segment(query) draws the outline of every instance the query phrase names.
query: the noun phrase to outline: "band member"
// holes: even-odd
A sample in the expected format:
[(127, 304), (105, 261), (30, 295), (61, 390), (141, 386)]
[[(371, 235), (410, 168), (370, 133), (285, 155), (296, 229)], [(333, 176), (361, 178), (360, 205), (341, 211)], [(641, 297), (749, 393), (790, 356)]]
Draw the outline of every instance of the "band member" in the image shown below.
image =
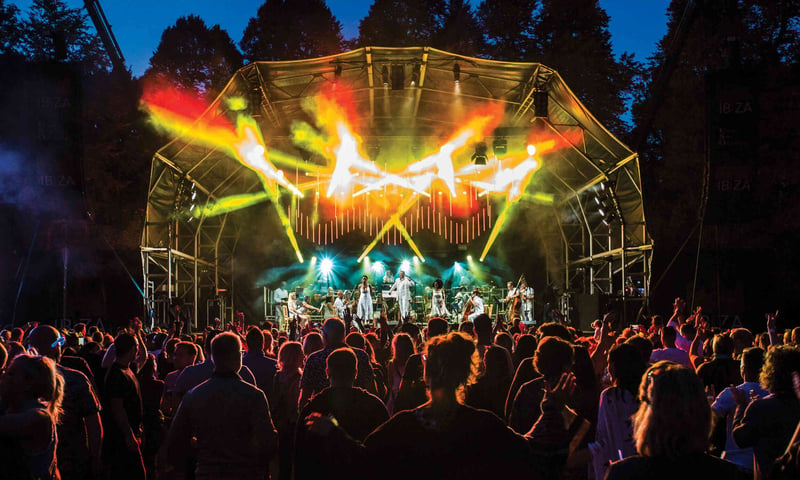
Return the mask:
[(383, 284), (391, 284), (394, 282), (394, 278), (391, 271), (387, 269), (382, 280)]
[(334, 306), (336, 310), (338, 318), (344, 319), (345, 311), (344, 294), (342, 290), (336, 292), (336, 297), (334, 301)]
[(475, 288), (469, 301), (473, 306), (472, 312), (468, 317), (468, 321), (474, 321), (476, 317), (484, 313), (484, 303), (479, 290)]
[(285, 320), (284, 315), (284, 309), (287, 305), (288, 296), (288, 292), (286, 289), (286, 283), (287, 282), (283, 281), (278, 288), (275, 289), (273, 293), (273, 306), (275, 314), (277, 320), (279, 325), (282, 325)]
[(505, 303), (507, 304), (512, 300), (517, 297), (518, 293), (517, 289), (516, 289), (511, 281), (507, 282), (507, 294), (504, 300)]
[(415, 283), (410, 278), (405, 276), (405, 272), (401, 270), (399, 273), (398, 277), (390, 289), (390, 292), (397, 290), (398, 303), (400, 314), (402, 321), (406, 321), (409, 315), (411, 298), (411, 286)]
[(321, 310), (314, 307), (301, 299), (298, 299), (295, 292), (291, 292), (288, 297), (288, 309), (290, 317), (298, 319), (303, 327), (307, 327), (310, 322), (310, 316), (307, 312), (311, 310), (318, 312)]
[(534, 293), (534, 289), (523, 282), (520, 286), (520, 293), (522, 300), (521, 321), (527, 324), (534, 324), (533, 313)]
[(323, 316), (323, 320), (330, 318), (339, 318), (338, 309), (336, 308), (333, 295), (327, 295), (324, 300), (321, 307)]
[(445, 300), (446, 296), (443, 287), (443, 283), (440, 279), (436, 279), (433, 283), (431, 294), (431, 304), (430, 317), (439, 317), (446, 318), (449, 314), (447, 309)]
[(453, 309), (455, 312), (459, 312), (463, 311), (464, 304), (469, 298), (466, 288), (462, 286), (459, 289), (458, 293), (456, 293), (453, 304)]
[(357, 311), (356, 315), (360, 321), (369, 320), (373, 319), (373, 298), (372, 300), (373, 289), (372, 285), (368, 283), (368, 278), (365, 274), (356, 288), (358, 293), (357, 306)]

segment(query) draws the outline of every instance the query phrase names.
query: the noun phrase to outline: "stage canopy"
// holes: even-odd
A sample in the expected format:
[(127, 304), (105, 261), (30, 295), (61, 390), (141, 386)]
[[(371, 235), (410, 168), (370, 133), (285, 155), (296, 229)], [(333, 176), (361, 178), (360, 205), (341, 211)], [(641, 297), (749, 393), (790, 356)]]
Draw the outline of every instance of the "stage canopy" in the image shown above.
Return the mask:
[(390, 48), (367, 47), (332, 56), (286, 62), (254, 62), (238, 70), (218, 98), (198, 117), (189, 118), (155, 100), (148, 107), (156, 123), (174, 133), (174, 138), (153, 156), (142, 250), (148, 309), (162, 316), (172, 298), (180, 298), (198, 320), (212, 300), (231, 311), (235, 264), (249, 261), (237, 257), (237, 246), (245, 240), (252, 217), (245, 214), (254, 205), (272, 205), (266, 220), (275, 225), (275, 234), (292, 253), (284, 262), (307, 262), (319, 247), (345, 242), (355, 234), (359, 260), (381, 244), (408, 246), (422, 262), (435, 236), (435, 248), (469, 249), (483, 260), (508, 229), (507, 218), (515, 207), (533, 209), (548, 265), (548, 280), (573, 293), (622, 295), (627, 301), (647, 299), (652, 241), (646, 229), (638, 157), (594, 118), (554, 69), (538, 63), (503, 62), (458, 55), (427, 47)]

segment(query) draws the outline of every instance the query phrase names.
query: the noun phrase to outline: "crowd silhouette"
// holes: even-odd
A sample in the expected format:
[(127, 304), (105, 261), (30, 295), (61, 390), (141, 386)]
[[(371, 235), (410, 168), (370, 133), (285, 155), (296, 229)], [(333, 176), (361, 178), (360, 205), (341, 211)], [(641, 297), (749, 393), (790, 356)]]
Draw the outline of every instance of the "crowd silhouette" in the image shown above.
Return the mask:
[(594, 323), (594, 332), (579, 332), (564, 324), (506, 325), (485, 315), (456, 325), (435, 317), (423, 325), (390, 326), (385, 318), (363, 333), (338, 318), (283, 331), (268, 322), (247, 327), (242, 322), (193, 334), (183, 333), (181, 324), (146, 331), (136, 318), (113, 336), (95, 327), (64, 330), (34, 323), (2, 330), (0, 345), (0, 479), (244, 479), (394, 478), (673, 479), (800, 479), (800, 328), (778, 331), (775, 318), (768, 314), (765, 333), (712, 326), (699, 308), (688, 314), (679, 298), (668, 321), (655, 315), (643, 325), (623, 326), (610, 314)]

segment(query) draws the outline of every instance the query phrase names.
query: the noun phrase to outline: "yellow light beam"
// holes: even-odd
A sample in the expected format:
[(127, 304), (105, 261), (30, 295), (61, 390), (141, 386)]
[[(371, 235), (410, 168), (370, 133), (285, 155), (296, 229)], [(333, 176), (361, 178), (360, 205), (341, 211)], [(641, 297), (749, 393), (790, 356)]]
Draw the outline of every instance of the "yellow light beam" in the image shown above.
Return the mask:
[(493, 244), (498, 236), (507, 218), (509, 211), (513, 204), (507, 204), (498, 216), (496, 220), (489, 238), (482, 252), (480, 259), (481, 263), (484, 260)]
[(275, 209), (284, 228), (286, 234), (295, 252), (299, 262), (303, 263), (304, 260), (297, 241), (290, 221), (281, 207), (279, 194), (273, 194), (273, 202)]
[[(415, 204), (415, 198), (413, 197), (406, 198), (395, 213), (389, 218), (382, 228), (376, 235), (371, 243), (366, 248), (357, 261), (361, 262), (377, 244), (381, 237), (393, 227), (401, 224), (400, 217), (405, 213)], [(410, 236), (405, 238), (410, 240)], [(414, 252), (418, 252), (417, 248)], [(416, 248), (416, 244), (415, 246), (411, 248)], [(422, 258), (421, 254), (418, 255)], [(404, 231), (404, 229), (399, 231)]]
[(398, 219), (396, 222), (395, 226), (399, 231), (403, 237), (407, 240), (409, 246), (415, 253), (420, 260), (424, 263), (425, 259), (421, 252), (413, 240), (410, 235), (402, 224)]
[(222, 198), (215, 202), (210, 202), (202, 208), (196, 210), (193, 214), (195, 218), (206, 217), (211, 217), (245, 208), (270, 199), (266, 191), (254, 194), (248, 194), (234, 195)]

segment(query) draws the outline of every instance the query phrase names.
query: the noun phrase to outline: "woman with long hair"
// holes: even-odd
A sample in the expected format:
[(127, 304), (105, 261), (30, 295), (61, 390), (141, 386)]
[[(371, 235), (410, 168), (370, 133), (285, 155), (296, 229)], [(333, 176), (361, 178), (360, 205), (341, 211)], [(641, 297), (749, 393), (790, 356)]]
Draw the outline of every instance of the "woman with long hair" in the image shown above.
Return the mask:
[(506, 348), (496, 345), (492, 345), (485, 352), (483, 361), (484, 365), (483, 372), (474, 384), (467, 389), (466, 396), (466, 403), (475, 408), (491, 411), (503, 419), (506, 397), (514, 375), (512, 360), (510, 354)]
[(640, 405), (633, 418), (633, 437), (638, 454), (611, 464), (605, 478), (609, 480), (625, 479), (670, 480), (677, 478), (706, 480), (716, 478), (734, 479), (746, 477), (731, 463), (706, 454), (709, 443), (711, 412), (702, 382), (692, 370), (669, 361), (660, 361), (651, 366), (644, 375), (639, 390)]
[(398, 395), (408, 359), (414, 352), (414, 343), (411, 337), (405, 333), (398, 333), (392, 340), (392, 357), (389, 362), (387, 367), (388, 381), (388, 391), (385, 404), (390, 415), (395, 414), (395, 402)]
[(367, 275), (363, 275), (360, 282), (356, 288), (358, 294), (357, 303), (357, 311), (356, 316), (362, 325), (365, 325), (367, 321), (371, 321), (373, 318), (373, 301), (372, 296), (373, 292), (373, 288), (371, 284), (369, 284), (369, 280)]
[(443, 287), (443, 283), (441, 279), (437, 279), (432, 283), (431, 300), (431, 309), (429, 314), (430, 318), (437, 317), (447, 318), (450, 314), (446, 306), (446, 296)]
[(64, 383), (63, 379), (56, 369), (54, 361), (44, 356), (19, 355), (13, 360), (0, 381), (0, 396), (8, 408), (5, 414), (0, 416), (0, 438), (14, 446), (22, 458), (13, 458), (15, 465), (3, 465), (4, 478), (13, 477), (14, 466), (20, 467), (17, 472), (26, 474), (23, 478), (32, 478), (38, 480), (52, 480), (60, 478), (56, 462), (56, 447), (57, 443), (56, 428), (60, 417)]

